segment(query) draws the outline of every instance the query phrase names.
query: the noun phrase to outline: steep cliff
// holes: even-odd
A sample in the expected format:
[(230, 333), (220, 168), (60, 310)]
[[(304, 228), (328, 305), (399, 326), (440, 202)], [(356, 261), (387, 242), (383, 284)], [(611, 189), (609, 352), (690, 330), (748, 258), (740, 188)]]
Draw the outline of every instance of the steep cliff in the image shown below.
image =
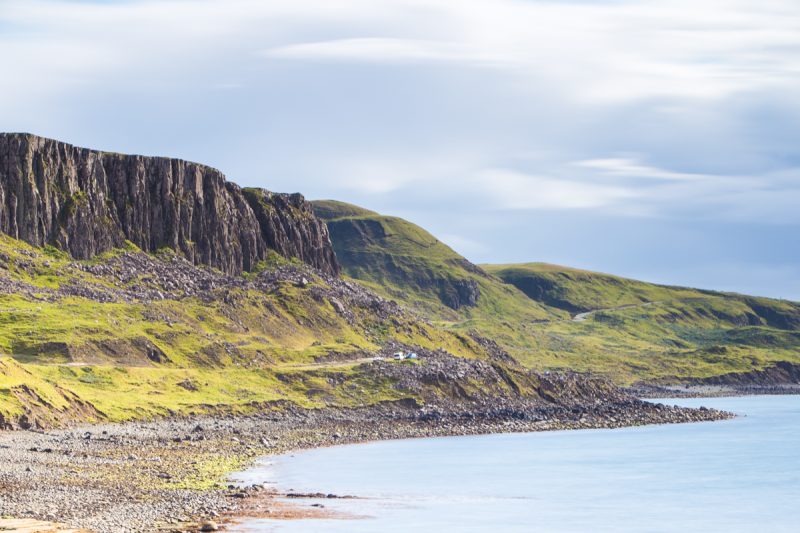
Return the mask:
[(152, 252), (164, 247), (172, 248), (194, 263), (210, 265), (232, 275), (251, 270), (273, 250), (286, 257), (297, 258), (327, 273), (337, 274), (339, 269), (326, 226), (315, 217), (310, 206), (300, 194), (278, 194), (260, 189), (243, 190), (215, 169), (183, 160), (101, 152), (27, 134), (0, 134), (0, 231), (36, 246), (53, 245), (68, 252), (75, 258), (84, 259), (131, 241), (145, 251)]

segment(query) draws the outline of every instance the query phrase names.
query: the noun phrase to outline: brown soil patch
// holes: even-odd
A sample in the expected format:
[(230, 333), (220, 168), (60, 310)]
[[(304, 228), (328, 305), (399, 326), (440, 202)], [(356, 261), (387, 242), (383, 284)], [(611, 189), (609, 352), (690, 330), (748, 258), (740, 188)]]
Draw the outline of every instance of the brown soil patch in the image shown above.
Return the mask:
[(32, 519), (0, 519), (0, 532), (7, 533), (92, 533), (87, 530), (71, 528), (60, 524), (49, 522), (40, 521)]

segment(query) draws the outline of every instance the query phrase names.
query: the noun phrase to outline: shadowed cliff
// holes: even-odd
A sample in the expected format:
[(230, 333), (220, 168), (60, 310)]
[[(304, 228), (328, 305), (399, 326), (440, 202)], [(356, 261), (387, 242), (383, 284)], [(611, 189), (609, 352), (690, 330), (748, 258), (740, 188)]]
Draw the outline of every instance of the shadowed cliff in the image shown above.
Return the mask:
[(327, 273), (337, 274), (339, 269), (326, 226), (315, 217), (310, 206), (300, 194), (277, 194), (261, 189), (245, 189), (226, 181), (224, 175), (216, 169), (183, 160), (95, 151), (28, 134), (4, 133), (0, 135), (0, 231), (36, 246), (54, 245), (78, 259), (85, 259), (122, 245), (127, 239), (149, 253), (165, 247), (177, 251), (194, 263), (209, 265), (231, 275), (252, 270), (273, 251), (289, 258), (296, 258)]

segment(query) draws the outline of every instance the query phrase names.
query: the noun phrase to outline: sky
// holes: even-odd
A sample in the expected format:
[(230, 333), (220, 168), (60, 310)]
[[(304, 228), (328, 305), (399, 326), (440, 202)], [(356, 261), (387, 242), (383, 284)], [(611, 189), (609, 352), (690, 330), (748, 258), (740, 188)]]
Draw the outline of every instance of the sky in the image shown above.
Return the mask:
[(238, 184), (346, 201), (416, 222), (477, 264), (545, 261), (660, 282), (800, 300), (800, 3), (795, 0), (292, 0), (96, 1), (0, 0), (0, 131), (25, 131), (103, 150), (178, 157), (215, 166)]

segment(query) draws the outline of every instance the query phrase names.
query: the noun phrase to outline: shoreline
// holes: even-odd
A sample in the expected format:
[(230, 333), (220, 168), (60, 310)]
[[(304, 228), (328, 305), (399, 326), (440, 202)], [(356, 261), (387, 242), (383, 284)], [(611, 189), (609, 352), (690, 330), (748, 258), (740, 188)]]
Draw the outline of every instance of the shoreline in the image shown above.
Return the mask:
[(642, 399), (677, 398), (720, 398), (727, 397), (800, 395), (800, 384), (756, 385), (701, 384), (689, 384), (685, 385), (639, 385), (623, 389), (632, 396)]
[(271, 487), (255, 486), (242, 488), (224, 483), (231, 473), (247, 469), (259, 458), (309, 448), (392, 439), (580, 429), (617, 428), (655, 424), (682, 423), (731, 419), (735, 415), (707, 408), (689, 409), (631, 399), (586, 405), (549, 405), (521, 403), (494, 410), (490, 403), (416, 407), (400, 403), (385, 403), (366, 408), (305, 410), (290, 406), (251, 416), (216, 416), (89, 426), (38, 432), (22, 431), (0, 432), (0, 461), (6, 466), (0, 474), (0, 516), (64, 523), (73, 528), (100, 533), (115, 531), (199, 531), (202, 525), (224, 528), (221, 523), (249, 517), (297, 517), (291, 509), (279, 511), (277, 499), (285, 496)]

